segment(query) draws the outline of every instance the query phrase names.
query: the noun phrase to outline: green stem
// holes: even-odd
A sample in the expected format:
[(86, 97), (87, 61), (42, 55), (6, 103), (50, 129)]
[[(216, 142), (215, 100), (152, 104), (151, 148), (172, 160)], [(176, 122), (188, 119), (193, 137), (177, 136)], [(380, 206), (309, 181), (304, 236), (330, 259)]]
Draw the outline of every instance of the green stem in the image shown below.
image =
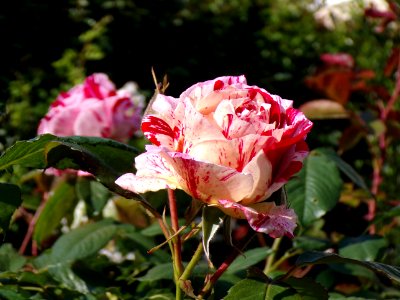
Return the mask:
[(291, 252), (287, 252), (280, 258), (274, 263), (273, 264), (270, 268), (270, 272), (275, 270), (286, 260), (292, 257), (302, 253), (303, 251), (301, 249), (297, 249), (297, 250)]
[(272, 247), (272, 251), (271, 255), (268, 256), (265, 268), (264, 267), (264, 272), (267, 276), (269, 272), (273, 271), (273, 270), (272, 266), (275, 260), (276, 255), (280, 245), (282, 238), (276, 238), (273, 243)]
[(179, 279), (180, 280), (187, 280), (191, 274), (194, 268), (200, 260), (202, 258), (203, 250), (203, 246), (202, 242), (200, 242), (193, 256), (190, 261), (186, 267), (186, 268)]

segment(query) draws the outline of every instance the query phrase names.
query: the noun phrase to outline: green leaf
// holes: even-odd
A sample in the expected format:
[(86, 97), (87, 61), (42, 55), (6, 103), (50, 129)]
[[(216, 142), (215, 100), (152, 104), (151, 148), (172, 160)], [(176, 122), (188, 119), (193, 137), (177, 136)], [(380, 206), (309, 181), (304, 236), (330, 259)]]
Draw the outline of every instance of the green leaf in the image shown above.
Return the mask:
[(298, 236), (293, 239), (294, 247), (294, 248), (298, 249), (311, 250), (321, 250), (325, 249), (329, 247), (330, 243), (328, 240), (306, 236)]
[(33, 239), (37, 241), (38, 245), (41, 245), (41, 243), (52, 235), (54, 231), (60, 224), (61, 219), (69, 212), (74, 208), (77, 202), (77, 199), (74, 186), (70, 183), (66, 181), (62, 181), (53, 189), (53, 193), (51, 193), (36, 223), (33, 236)]
[(55, 264), (57, 265), (52, 265), (48, 267), (48, 271), (52, 276), (54, 279), (61, 283), (65, 288), (79, 292), (85, 294), (89, 292), (88, 288), (85, 282), (72, 271), (71, 267), (67, 264)]
[(19, 165), (27, 167), (38, 168), (45, 168), (45, 162), (44, 149), (46, 145), (49, 141), (57, 139), (54, 135), (46, 134), (37, 137), (33, 139), (26, 141), (19, 141), (5, 151), (0, 158), (0, 170), (5, 169), (14, 165)]
[(294, 291), (288, 287), (286, 287), (270, 282), (265, 282), (260, 280), (254, 279), (244, 279), (239, 282), (229, 289), (228, 294), (224, 299), (227, 300), (269, 300), (273, 299), (288, 300), (301, 300), (300, 296)]
[(113, 224), (108, 220), (104, 220), (99, 222), (86, 225), (76, 229), (60, 237), (54, 245), (51, 254), (51, 259), (52, 263), (67, 263), (85, 258), (96, 253), (106, 245), (114, 236), (117, 229), (117, 225)]
[(45, 153), (47, 160), (48, 166), (52, 166), (61, 169), (71, 168), (83, 170), (95, 175), (102, 183), (110, 189), (119, 193), (126, 194), (119, 186), (115, 184), (115, 180), (124, 173), (133, 172), (134, 157), (139, 153), (135, 148), (119, 142), (109, 139), (93, 137), (82, 137), (74, 136), (68, 137), (57, 138), (57, 140), (49, 142), (46, 146)]
[(367, 235), (354, 238), (347, 238), (342, 241), (339, 246), (339, 255), (343, 256), (343, 257), (355, 259), (359, 260), (372, 261), (377, 260), (379, 252), (387, 247), (387, 242), (384, 238), (377, 236), (370, 236)]
[(120, 143), (114, 140), (95, 137), (82, 137), (78, 136), (62, 137), (57, 137), (49, 134), (45, 134), (31, 140), (18, 142), (5, 151), (0, 158), (0, 171), (14, 165), (21, 165), (27, 167), (38, 168), (55, 167), (61, 169), (65, 169), (69, 168), (86, 171), (96, 176), (98, 180), (111, 190), (128, 198), (144, 201), (145, 200), (133, 193), (125, 190), (115, 184), (115, 180), (124, 173), (132, 172), (134, 159), (138, 152), (138, 150), (126, 144)]
[(22, 201), (21, 196), (21, 192), (18, 186), (12, 184), (4, 183), (0, 183), (0, 208), (1, 206), (0, 213), (0, 230), (7, 230), (10, 224), (11, 218), (17, 208), (21, 205)]
[(25, 264), (27, 260), (25, 257), (19, 255), (12, 246), (11, 244), (3, 244), (0, 248), (0, 272), (11, 271), (11, 272), (15, 272), (20, 271), (20, 270)]
[(91, 199), (91, 203), (94, 209), (95, 214), (97, 214), (101, 213), (107, 202), (110, 198), (110, 193), (107, 188), (98, 182), (94, 181), (91, 181), (90, 184)]
[(202, 220), (203, 224), (202, 228), (203, 240), (203, 245), (204, 251), (209, 261), (211, 261), (210, 258), (209, 245), (211, 240), (212, 240), (221, 224), (223, 223), (223, 219), (224, 215), (220, 210), (214, 207), (204, 206), (202, 213)]
[(27, 299), (26, 295), (23, 295), (18, 292), (19, 291), (14, 290), (9, 287), (5, 286), (0, 286), (0, 299), (9, 300), (25, 300)]
[(171, 262), (167, 263), (165, 263), (157, 265), (149, 270), (144, 276), (138, 278), (138, 280), (143, 281), (154, 281), (163, 279), (172, 280), (173, 278), (173, 267)]
[(312, 225), (312, 222), (323, 216), (327, 212), (335, 206), (339, 198), (342, 185), (342, 181), (335, 163), (330, 160), (325, 155), (321, 154), (316, 151), (312, 151), (309, 157), (305, 160), (303, 169), (298, 173), (297, 177), (293, 178), (286, 186), (289, 201), (292, 207), (298, 216), (300, 223), (304, 226)]
[[(365, 261), (372, 261), (376, 260), (380, 252), (387, 247), (387, 241), (383, 238), (376, 236), (361, 236), (354, 238), (348, 238), (342, 241), (339, 246), (339, 255), (344, 257), (349, 258)], [(341, 265), (333, 267), (337, 271), (355, 276), (359, 276), (374, 279), (372, 271), (367, 270), (363, 267), (356, 265)]]
[(327, 157), (332, 160), (343, 173), (358, 186), (367, 191), (370, 192), (370, 191), (364, 180), (357, 172), (353, 167), (346, 162), (340, 157), (334, 151), (330, 149), (318, 149), (317, 151), (324, 154)]
[(146, 252), (155, 246), (156, 246), (153, 240), (145, 236), (135, 228), (131, 225), (126, 224), (118, 225), (118, 229), (117, 234), (123, 238), (131, 239), (135, 244), (135, 246), (141, 250), (145, 255), (149, 257), (149, 261), (153, 259), (158, 263), (170, 261), (170, 255), (163, 251), (162, 250), (153, 252), (151, 255)]
[(324, 300), (329, 298), (329, 296), (327, 292), (323, 286), (309, 278), (299, 278), (291, 277), (287, 279), (284, 282), (288, 284), (300, 295), (302, 300)]
[(239, 271), (245, 270), (263, 260), (270, 254), (272, 253), (272, 250), (268, 247), (262, 247), (260, 248), (255, 248), (247, 251), (241, 255), (236, 258), (233, 262), (228, 268), (226, 272), (229, 273), (235, 273)]
[(162, 235), (163, 234), (162, 230), (159, 225), (158, 223), (154, 223), (149, 226), (141, 230), (141, 234), (147, 237), (154, 237), (158, 235)]
[(301, 267), (306, 265), (325, 264), (353, 264), (362, 266), (372, 271), (376, 274), (387, 278), (391, 280), (396, 284), (400, 284), (400, 267), (393, 266), (381, 263), (375, 262), (364, 261), (347, 258), (342, 257), (336, 254), (330, 253), (321, 252), (313, 251), (309, 251), (300, 255), (295, 263), (296, 267)]

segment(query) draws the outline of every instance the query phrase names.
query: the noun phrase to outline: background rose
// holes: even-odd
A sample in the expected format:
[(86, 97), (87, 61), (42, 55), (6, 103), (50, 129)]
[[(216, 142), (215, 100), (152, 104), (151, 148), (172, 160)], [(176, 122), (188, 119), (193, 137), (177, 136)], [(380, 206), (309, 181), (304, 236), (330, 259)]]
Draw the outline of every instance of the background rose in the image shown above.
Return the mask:
[(147, 146), (146, 151), (135, 159), (137, 174), (124, 174), (115, 182), (124, 188), (139, 193), (167, 188), (182, 189), (193, 197), (211, 205), (217, 206), (226, 213), (236, 218), (246, 218), (255, 230), (267, 233), (274, 237), (285, 235), (291, 236), (296, 225), (296, 216), (294, 211), (283, 206), (277, 206), (272, 202), (262, 202), (283, 186), (291, 176), (301, 169), (303, 160), (308, 153), (308, 148), (304, 140), (313, 124), (300, 112), (292, 107), (292, 101), (282, 99), (278, 96), (269, 94), (266, 90), (246, 84), (245, 76), (234, 77), (228, 76), (197, 84), (189, 88), (177, 98), (162, 95), (158, 95), (151, 107), (155, 114), (145, 116), (142, 122), (142, 129), (145, 135), (154, 145)]
[(137, 92), (137, 88), (134, 83), (130, 83), (118, 90), (105, 74), (97, 73), (86, 78), (83, 84), (78, 85), (74, 87), (67, 92), (60, 94), (52, 104), (47, 114), (40, 122), (38, 129), (38, 134), (49, 133), (60, 136), (70, 136), (74, 135), (104, 137), (126, 142), (140, 127), (141, 114), (143, 107), (144, 97)]

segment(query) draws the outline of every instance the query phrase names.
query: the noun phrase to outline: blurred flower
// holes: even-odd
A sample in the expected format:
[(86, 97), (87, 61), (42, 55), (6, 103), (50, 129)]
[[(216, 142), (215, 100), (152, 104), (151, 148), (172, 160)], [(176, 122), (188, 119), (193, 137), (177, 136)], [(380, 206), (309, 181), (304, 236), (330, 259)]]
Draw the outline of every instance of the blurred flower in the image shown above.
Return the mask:
[(314, 15), (316, 21), (324, 27), (331, 30), (335, 29), (337, 23), (341, 23), (350, 21), (354, 13), (362, 14), (363, 8), (367, 7), (372, 6), (380, 10), (386, 10), (388, 6), (387, 2), (384, 0), (364, 0), (360, 2), (351, 0), (315, 0), (312, 9), (315, 10)]
[(114, 139), (125, 143), (140, 127), (141, 114), (144, 104), (144, 97), (138, 93), (137, 86), (133, 83), (129, 83), (117, 91), (114, 85), (105, 74), (97, 73), (86, 78), (83, 84), (79, 84), (68, 91), (59, 95), (56, 100), (52, 103), (48, 112), (40, 122), (38, 129), (38, 134), (49, 133), (60, 136), (70, 136), (74, 135), (102, 137)]
[(379, 24), (375, 27), (375, 31), (379, 33), (383, 32), (391, 22), (396, 20), (398, 17), (400, 9), (398, 5), (394, 2), (393, 1), (389, 1), (389, 7), (387, 8), (381, 8), (377, 7), (374, 5), (370, 5), (370, 6), (366, 8), (364, 12), (366, 17), (379, 20)]
[(304, 140), (313, 125), (302, 113), (292, 107), (292, 101), (285, 100), (258, 87), (247, 85), (245, 77), (226, 76), (194, 85), (181, 94), (180, 98), (158, 95), (151, 108), (154, 113), (143, 117), (142, 128), (145, 135), (154, 145), (147, 145), (146, 152), (135, 158), (136, 175), (130, 173), (122, 176), (116, 181), (118, 185), (133, 192), (140, 193), (168, 188), (183, 190), (195, 198), (209, 205), (216, 206), (230, 216), (246, 219), (254, 230), (267, 233), (274, 237), (286, 235), (291, 236), (296, 225), (296, 216), (293, 210), (289, 209), (284, 205), (276, 206), (274, 202), (263, 202), (286, 183), (290, 177), (301, 169), (303, 159), (308, 155), (308, 148)]
[(352, 56), (346, 53), (325, 53), (320, 56), (321, 61), (322, 61), (328, 66), (338, 66), (348, 68), (353, 68), (354, 66), (354, 60)]

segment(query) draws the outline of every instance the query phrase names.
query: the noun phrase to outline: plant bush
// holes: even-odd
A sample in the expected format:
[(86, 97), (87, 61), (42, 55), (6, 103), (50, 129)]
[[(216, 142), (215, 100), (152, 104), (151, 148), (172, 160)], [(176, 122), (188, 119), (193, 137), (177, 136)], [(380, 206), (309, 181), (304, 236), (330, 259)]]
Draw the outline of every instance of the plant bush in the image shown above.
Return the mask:
[[(0, 24), (2, 28), (13, 28), (4, 35), (5, 42), (1, 80), (7, 88), (1, 91), (0, 168), (0, 225), (2, 240), (0, 247), (0, 299), (190, 299), (400, 299), (398, 182), (400, 177), (399, 167), (399, 23), (400, 7), (393, 1), (388, 1), (385, 10), (356, 3), (349, 20), (334, 20), (334, 27), (327, 28), (315, 19), (314, 12), (324, 6), (312, 1), (177, 1), (63, 1), (46, 5), (29, 1), (7, 3), (1, 13)], [(254, 203), (230, 206), (225, 202), (209, 202), (181, 183), (173, 194), (148, 185), (148, 192), (122, 188), (116, 179), (126, 173), (143, 174), (143, 170), (152, 166), (150, 162), (135, 170), (135, 158), (146, 154), (145, 145), (158, 142), (145, 129), (117, 142), (104, 134), (96, 136), (56, 135), (52, 131), (36, 136), (39, 123), (55, 99), (64, 99), (63, 93), (80, 84), (90, 75), (99, 72), (107, 73), (118, 88), (131, 79), (138, 83), (140, 93), (151, 103), (162, 94), (175, 97), (192, 84), (223, 75), (246, 75), (248, 81), (286, 99), (294, 99), (294, 106), (314, 123), (306, 141), (311, 150), (301, 170), (281, 188), (264, 200), (296, 213), (297, 227), (292, 234), (267, 235), (257, 231), (253, 217), (239, 218), (234, 209), (250, 214)], [(262, 227), (274, 216), (270, 211), (264, 211)], [(146, 117), (156, 114), (150, 105), (144, 113)], [(280, 215), (278, 220), (291, 219), (290, 213)], [(86, 107), (85, 116), (89, 116), (90, 104), (76, 107)], [(101, 126), (112, 127), (114, 122), (106, 122)], [(275, 155), (274, 164), (283, 164)], [(224, 90), (217, 84), (215, 91)], [(51, 35), (55, 27), (58, 35)], [(209, 186), (209, 193), (217, 189)]]

